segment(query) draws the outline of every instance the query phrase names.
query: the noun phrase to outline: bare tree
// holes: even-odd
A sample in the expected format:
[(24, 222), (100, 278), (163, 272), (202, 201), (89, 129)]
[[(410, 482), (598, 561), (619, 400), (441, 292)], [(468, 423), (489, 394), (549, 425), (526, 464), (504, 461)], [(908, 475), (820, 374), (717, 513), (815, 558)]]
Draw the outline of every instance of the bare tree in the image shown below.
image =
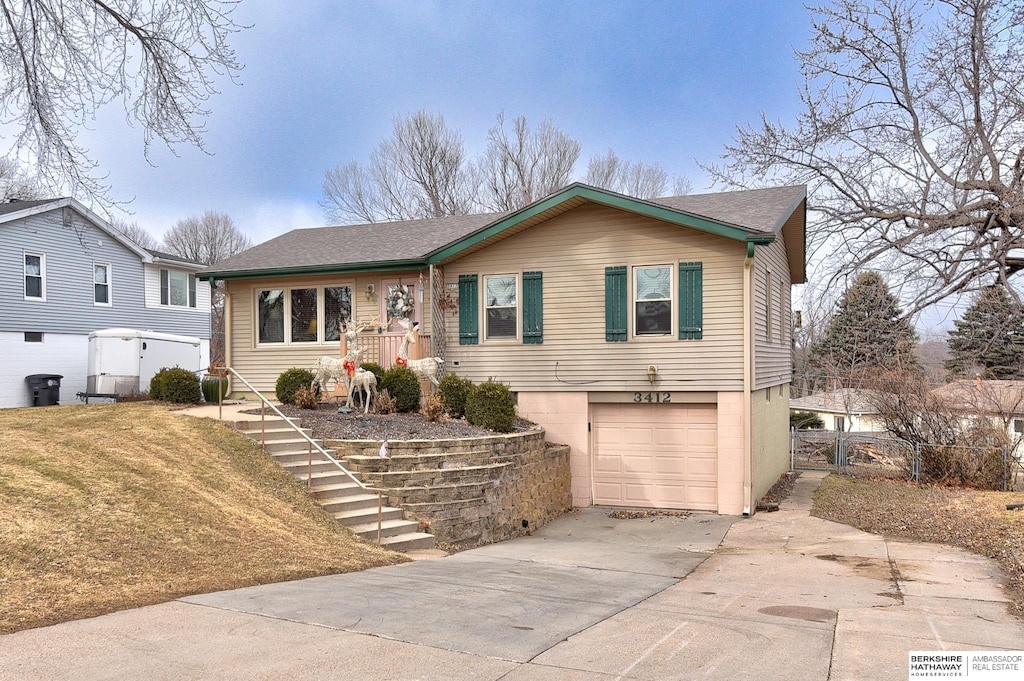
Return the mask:
[(8, 158), (18, 157), (35, 167), (50, 191), (70, 186), (75, 194), (102, 198), (106, 188), (94, 174), (95, 164), (77, 141), (78, 129), (93, 119), (100, 106), (122, 99), (130, 121), (144, 129), (147, 157), (150, 143), (158, 138), (172, 148), (185, 142), (202, 148), (202, 120), (208, 113), (206, 102), (216, 91), (213, 79), (222, 74), (233, 76), (240, 67), (226, 39), (239, 28), (230, 18), (238, 0), (157, 0), (153, 2), (114, 2), (99, 0), (0, 0), (0, 108), (5, 122), (17, 127)]
[(421, 110), (413, 116), (395, 118), (391, 137), (380, 142), (371, 155), (369, 164), (364, 167), (355, 162), (326, 171), (323, 185), (324, 199), (320, 202), (329, 220), (340, 222), (350, 220), (373, 222), (423, 218), (465, 214), (471, 211), (475, 194), (474, 173), (466, 156), (461, 135), (447, 127), (443, 116)]
[(1022, 436), (1013, 432), (1011, 425), (1024, 404), (1024, 393), (1017, 384), (1003, 381), (966, 380), (933, 389), (921, 380), (919, 372), (884, 371), (873, 374), (872, 389), (864, 393), (890, 434), (916, 446), (920, 454), (920, 476), (925, 481), (998, 490), (1010, 475), (1010, 459), (1003, 454), (1015, 452), (1022, 444)]
[[(252, 241), (238, 229), (231, 218), (226, 214), (208, 210), (201, 216), (190, 216), (180, 221), (164, 236), (162, 248), (182, 257), (209, 265), (234, 255), (252, 246)], [(214, 286), (211, 298), (211, 364), (223, 364), (225, 357), (225, 311), (222, 282), (217, 281)]]
[(45, 198), (45, 194), (37, 179), (24, 172), (15, 161), (5, 158), (0, 158), (0, 202), (5, 202), (11, 200), (29, 200)]
[(758, 125), (741, 127), (723, 155), (724, 164), (705, 166), (718, 184), (741, 187), (780, 182), (809, 183), (818, 225), (810, 232), (812, 245), (839, 277), (870, 263), (873, 269), (884, 269), (906, 282), (901, 296), (918, 310), (954, 294), (1007, 280), (1024, 266), (1013, 250), (1024, 247), (1024, 2), (1020, 0), (942, 0), (935, 2), (836, 0), (834, 5), (813, 8), (813, 39), (809, 49), (795, 53), (806, 81), (800, 93), (804, 109), (792, 127), (771, 121), (763, 114)]
[[(667, 195), (670, 184), (670, 175), (659, 163), (647, 164), (643, 162), (631, 162), (619, 158), (611, 148), (605, 156), (593, 156), (589, 161), (585, 182), (590, 185), (643, 199), (655, 198)], [(672, 189), (675, 195), (685, 195), (693, 189), (689, 179), (683, 176), (678, 176), (672, 179)]]
[(109, 218), (108, 221), (111, 227), (138, 245), (148, 249), (156, 249), (158, 245), (156, 240), (148, 231), (141, 227), (134, 221), (130, 223), (125, 220), (118, 218)]
[(238, 229), (231, 218), (226, 214), (208, 210), (201, 216), (190, 216), (177, 222), (174, 227), (163, 237), (163, 249), (182, 257), (209, 265), (218, 262), (252, 246), (252, 241)]
[(498, 113), (496, 125), (489, 131), (488, 145), (480, 164), (481, 186), (480, 202), (484, 209), (497, 212), (515, 210), (556, 191), (568, 184), (580, 152), (580, 143), (559, 129), (549, 120), (545, 120), (535, 129), (531, 131), (525, 116), (519, 116), (513, 122), (511, 134), (506, 130), (504, 113)]

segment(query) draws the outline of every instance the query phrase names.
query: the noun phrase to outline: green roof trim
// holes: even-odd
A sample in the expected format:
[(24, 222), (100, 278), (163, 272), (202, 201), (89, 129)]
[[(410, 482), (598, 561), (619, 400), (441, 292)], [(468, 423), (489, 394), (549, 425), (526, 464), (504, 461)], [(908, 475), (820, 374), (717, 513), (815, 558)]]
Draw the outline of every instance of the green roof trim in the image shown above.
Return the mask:
[(477, 232), (427, 255), (426, 261), (429, 265), (439, 263), (504, 231), (573, 199), (582, 198), (591, 202), (619, 209), (738, 241), (751, 241), (755, 243), (770, 243), (775, 240), (774, 236), (762, 235), (752, 236), (749, 231), (737, 226), (641, 200), (579, 184), (573, 184), (559, 192), (528, 206), (485, 227)]
[(426, 268), (428, 264), (425, 260), (403, 260), (362, 263), (352, 263), (341, 265), (327, 265), (307, 266), (272, 269), (239, 270), (227, 272), (207, 272), (198, 274), (197, 278), (204, 280), (222, 280), (264, 278), (278, 278), (294, 276), (304, 276), (330, 274), (345, 274), (371, 272), (406, 270), (417, 270)]

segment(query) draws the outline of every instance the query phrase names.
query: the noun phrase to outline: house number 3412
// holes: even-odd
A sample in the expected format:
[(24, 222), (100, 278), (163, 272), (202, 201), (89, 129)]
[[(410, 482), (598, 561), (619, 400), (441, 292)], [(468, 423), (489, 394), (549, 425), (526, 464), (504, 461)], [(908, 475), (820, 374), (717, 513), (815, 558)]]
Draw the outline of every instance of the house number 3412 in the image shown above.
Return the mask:
[(672, 395), (670, 392), (634, 392), (633, 398), (633, 402), (640, 403), (640, 402), (657, 403), (670, 403)]

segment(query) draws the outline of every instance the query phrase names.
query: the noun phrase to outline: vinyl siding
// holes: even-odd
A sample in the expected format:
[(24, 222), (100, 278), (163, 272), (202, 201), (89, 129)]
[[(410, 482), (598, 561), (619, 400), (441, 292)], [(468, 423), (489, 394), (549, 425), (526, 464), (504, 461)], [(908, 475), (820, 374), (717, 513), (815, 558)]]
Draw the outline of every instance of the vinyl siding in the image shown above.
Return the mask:
[[(196, 310), (151, 309), (146, 307), (146, 292), (148, 288), (143, 263), (139, 256), (70, 209), (60, 209), (0, 225), (0, 299), (4, 312), (0, 319), (0, 331), (38, 331), (46, 333), (85, 334), (98, 329), (114, 327), (130, 327), (199, 337), (210, 338), (209, 290), (200, 295)], [(45, 301), (24, 300), (23, 257), (25, 251), (45, 254)], [(94, 305), (93, 263), (109, 264), (111, 276), (111, 306)], [(70, 219), (67, 225), (64, 220), (65, 213)]]
[[(792, 360), (791, 351), (792, 343), (790, 323), (791, 293), (789, 270), (782, 235), (771, 245), (756, 247), (754, 274), (754, 350), (755, 390), (790, 382), (792, 374)], [(770, 330), (768, 326), (769, 316), (766, 311), (769, 298), (771, 302)], [(765, 290), (770, 271), (771, 292)]]
[(789, 384), (785, 383), (755, 392), (751, 395), (752, 407), (752, 502), (757, 503), (775, 483), (781, 475), (790, 469), (789, 434)]
[[(232, 367), (264, 394), (272, 395), (277, 378), (282, 371), (292, 367), (311, 368), (321, 356), (340, 357), (341, 342), (290, 344), (257, 344), (254, 320), (257, 291), (269, 289), (333, 286), (352, 286), (353, 317), (362, 322), (377, 317), (382, 324), (386, 323), (382, 298), (383, 290), (381, 283), (401, 278), (404, 283), (417, 281), (420, 272), (398, 272), (369, 275), (254, 279), (241, 281), (229, 281), (227, 290), (231, 297), (230, 344), (230, 362)], [(422, 300), (416, 285), (413, 298), (420, 311), (424, 336), (429, 333), (429, 305), (424, 290)], [(368, 284), (374, 285), (375, 294), (367, 301), (366, 292)], [(412, 357), (427, 350), (414, 347)], [(380, 361), (378, 357), (364, 357), (364, 361)]]
[[(521, 276), (524, 271), (543, 272), (544, 343), (540, 345), (523, 344), (520, 315), (519, 339), (511, 340), (488, 340), (481, 320), (480, 345), (462, 346), (451, 333), (447, 339), (447, 369), (477, 382), (490, 378), (507, 383), (516, 391), (620, 391), (649, 390), (647, 366), (658, 366), (657, 391), (742, 390), (742, 291), (745, 244), (596, 205), (584, 205), (445, 265), (446, 283), (458, 283), (460, 274), (481, 274), (481, 299), (484, 275), (513, 273)], [(629, 332), (626, 342), (607, 343), (605, 324), (605, 266), (627, 265), (632, 290), (632, 265), (678, 265), (679, 261), (703, 263), (703, 339), (679, 341), (676, 304), (673, 300), (673, 333), (663, 337), (634, 337), (632, 302), (628, 303)], [(458, 311), (448, 311), (447, 328), (458, 329)]]

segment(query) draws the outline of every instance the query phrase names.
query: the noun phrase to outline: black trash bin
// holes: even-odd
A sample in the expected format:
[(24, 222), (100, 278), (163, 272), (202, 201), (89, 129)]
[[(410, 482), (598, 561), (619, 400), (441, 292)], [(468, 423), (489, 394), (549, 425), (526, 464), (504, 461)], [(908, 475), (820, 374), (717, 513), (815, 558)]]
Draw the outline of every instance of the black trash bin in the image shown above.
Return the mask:
[(24, 377), (33, 396), (33, 406), (47, 406), (58, 405), (59, 402), (60, 384), (63, 375), (45, 374), (35, 374)]

